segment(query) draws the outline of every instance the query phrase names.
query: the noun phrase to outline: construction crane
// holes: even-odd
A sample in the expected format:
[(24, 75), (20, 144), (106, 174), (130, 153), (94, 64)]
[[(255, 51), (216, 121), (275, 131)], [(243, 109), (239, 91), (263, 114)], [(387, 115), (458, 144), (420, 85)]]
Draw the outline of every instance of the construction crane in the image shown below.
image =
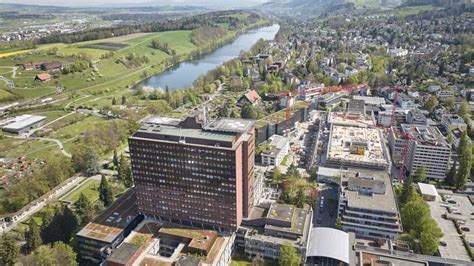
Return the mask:
[(285, 115), (286, 127), (285, 131), (286, 131), (285, 135), (289, 134), (290, 129), (291, 109), (291, 101), (292, 97), (297, 96), (311, 94), (321, 95), (327, 93), (332, 92), (347, 91), (351, 92), (363, 89), (363, 88), (367, 87), (367, 84), (360, 84), (358, 85), (342, 86), (320, 87), (312, 89), (306, 90), (297, 90), (282, 92), (273, 95), (280, 98), (284, 97), (286, 100), (286, 106)]

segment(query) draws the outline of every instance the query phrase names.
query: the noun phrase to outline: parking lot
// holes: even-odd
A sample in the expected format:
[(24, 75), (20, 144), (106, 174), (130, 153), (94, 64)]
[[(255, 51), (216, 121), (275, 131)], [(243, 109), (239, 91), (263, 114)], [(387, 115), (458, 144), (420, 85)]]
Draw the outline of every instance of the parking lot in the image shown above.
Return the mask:
[[(314, 212), (313, 223), (314, 227), (330, 227), (334, 228), (337, 216), (337, 208), (338, 196), (337, 187), (323, 184), (319, 184), (321, 185), (320, 190), (320, 199), (317, 203), (315, 207)], [(322, 199), (323, 203), (321, 206), (321, 199)]]
[[(443, 233), (443, 236), (441, 240), (444, 244), (439, 246), (439, 250), (441, 257), (445, 258), (461, 260), (470, 261), (469, 255), (463, 244), (461, 237), (458, 233), (453, 222), (442, 217), (447, 213), (447, 208), (444, 206), (451, 206), (462, 212), (462, 215), (467, 217), (467, 221), (472, 222), (470, 219), (470, 215), (472, 211), (472, 206), (466, 196), (461, 196), (453, 195), (452, 199), (456, 201), (456, 204), (438, 201), (434, 202), (428, 202), (431, 212), (432, 217), (437, 223)], [(464, 201), (465, 198), (467, 202)]]

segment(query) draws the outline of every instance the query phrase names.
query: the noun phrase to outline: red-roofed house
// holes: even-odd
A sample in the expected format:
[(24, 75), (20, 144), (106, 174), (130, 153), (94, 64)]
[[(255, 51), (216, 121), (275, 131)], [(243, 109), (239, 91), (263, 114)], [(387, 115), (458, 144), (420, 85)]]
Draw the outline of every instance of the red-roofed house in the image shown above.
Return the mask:
[(251, 90), (245, 94), (238, 100), (237, 105), (238, 106), (242, 106), (246, 103), (248, 103), (252, 105), (254, 105), (258, 104), (261, 100), (261, 98), (255, 90)]
[(35, 80), (37, 80), (43, 82), (49, 81), (51, 78), (51, 76), (47, 73), (43, 73), (39, 74), (35, 76)]

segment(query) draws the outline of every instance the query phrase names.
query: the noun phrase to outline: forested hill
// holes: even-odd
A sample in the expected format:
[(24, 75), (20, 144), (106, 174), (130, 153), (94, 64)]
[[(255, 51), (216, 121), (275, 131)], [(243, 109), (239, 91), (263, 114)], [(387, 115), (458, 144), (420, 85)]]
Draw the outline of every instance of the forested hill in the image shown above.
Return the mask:
[(224, 23), (229, 25), (229, 30), (234, 30), (246, 25), (249, 25), (254, 23), (261, 19), (260, 15), (252, 12), (246, 12), (246, 16), (242, 16), (242, 13), (247, 11), (219, 11), (175, 19), (167, 19), (154, 22), (150, 22), (142, 24), (126, 25), (107, 28), (100, 28), (87, 31), (67, 34), (58, 34), (45, 37), (37, 40), (37, 44), (56, 43), (73, 43), (94, 40), (126, 35), (139, 32), (153, 32), (177, 30), (192, 30), (203, 26)]

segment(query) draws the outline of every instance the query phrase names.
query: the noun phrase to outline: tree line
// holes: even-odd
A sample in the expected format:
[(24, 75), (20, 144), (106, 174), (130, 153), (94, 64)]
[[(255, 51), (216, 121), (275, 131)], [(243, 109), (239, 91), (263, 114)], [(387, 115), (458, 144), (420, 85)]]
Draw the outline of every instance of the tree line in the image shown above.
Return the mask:
[[(55, 34), (41, 38), (35, 41), (35, 44), (60, 43), (74, 43), (108, 38), (126, 35), (139, 32), (154, 32), (178, 30), (192, 30), (202, 26), (214, 23), (219, 23), (223, 21), (231, 21), (232, 17), (221, 17), (236, 13), (234, 11), (221, 11), (217, 12), (214, 12), (192, 16), (192, 17), (171, 18), (166, 20), (150, 22), (141, 24), (125, 25), (114, 27), (92, 29), (87, 31), (64, 34)], [(258, 14), (249, 15), (247, 19), (255, 20), (260, 18)]]

